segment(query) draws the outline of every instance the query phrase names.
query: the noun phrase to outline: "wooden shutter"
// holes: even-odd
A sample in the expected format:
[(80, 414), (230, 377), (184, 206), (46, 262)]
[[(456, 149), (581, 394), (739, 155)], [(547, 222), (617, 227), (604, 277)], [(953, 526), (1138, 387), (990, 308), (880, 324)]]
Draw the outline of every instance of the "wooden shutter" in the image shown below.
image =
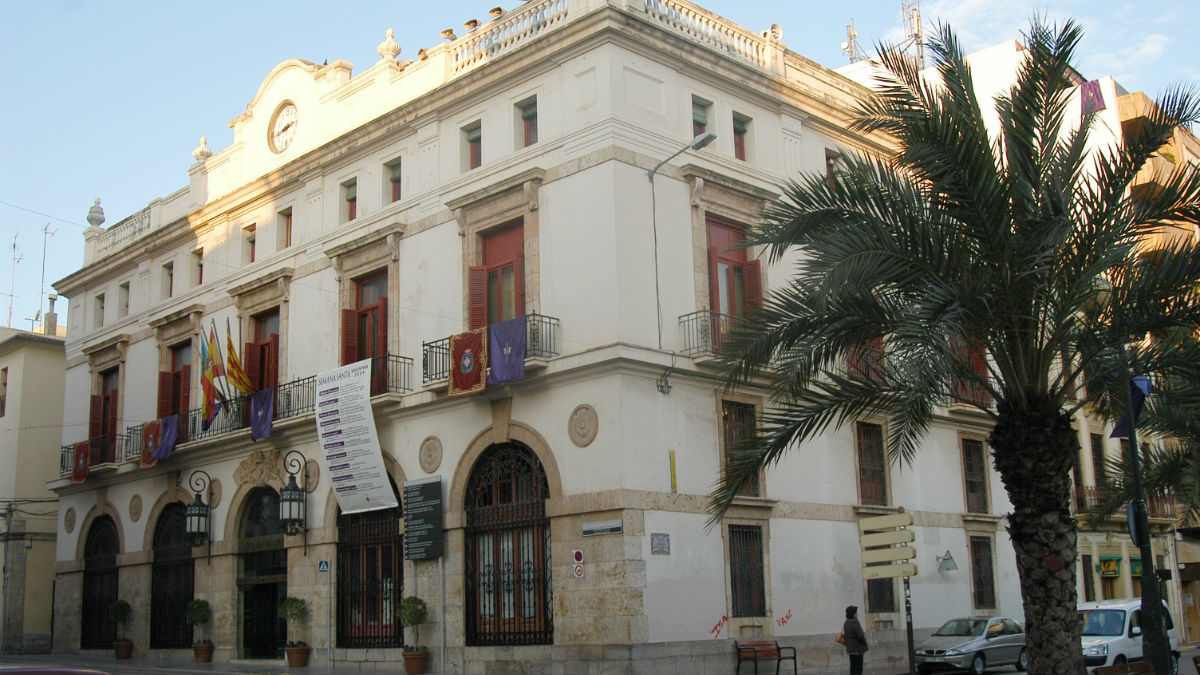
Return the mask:
[(105, 394), (108, 404), (108, 419), (106, 420), (108, 433), (116, 434), (117, 430), (117, 403), (119, 399), (118, 395), (118, 391), (115, 387)]
[(157, 417), (161, 419), (172, 414), (172, 389), (173, 373), (168, 371), (159, 372), (157, 408)]
[(89, 425), (88, 430), (88, 439), (96, 438), (102, 435), (103, 413), (103, 395), (92, 395), (90, 401)]
[(375, 338), (375, 355), (380, 358), (373, 365), (371, 383), (371, 395), (386, 393), (387, 373), (387, 356), (388, 351), (387, 340), (387, 297), (383, 296), (378, 303), (378, 323)]
[(263, 362), (261, 353), (261, 349), (264, 343), (246, 342), (244, 348), (245, 360), (245, 371), (251, 384), (251, 388), (254, 392), (260, 390), (265, 385), (260, 380), (260, 370)]
[(487, 302), (487, 272), (484, 266), (471, 266), (468, 271), (469, 328), (472, 330), (485, 327), (488, 321)]
[(358, 345), (357, 321), (358, 315), (357, 310), (351, 309), (342, 310), (341, 324), (342, 350), (342, 361), (341, 365), (347, 365), (357, 361)]
[[(185, 413), (190, 410), (191, 364), (181, 365), (180, 374), (180, 413)], [(181, 420), (181, 429), (183, 428)]]
[(746, 263), (743, 268), (745, 299), (746, 304), (749, 309), (761, 309), (763, 302), (763, 292), (761, 280), (761, 268), (760, 261), (753, 260)]
[(264, 363), (266, 364), (267, 380), (264, 385), (268, 387), (278, 386), (279, 370), (279, 334), (271, 334), (267, 341), (267, 347), (264, 356)]

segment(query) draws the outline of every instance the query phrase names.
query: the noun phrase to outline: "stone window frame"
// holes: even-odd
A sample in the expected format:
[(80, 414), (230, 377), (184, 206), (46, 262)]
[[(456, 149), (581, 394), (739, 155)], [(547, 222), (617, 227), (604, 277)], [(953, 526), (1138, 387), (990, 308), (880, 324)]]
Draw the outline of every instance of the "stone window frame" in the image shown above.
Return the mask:
[[(731, 392), (722, 392), (716, 398), (716, 427), (719, 476), (724, 476), (726, 469), (726, 450), (724, 444), (724, 436), (723, 407), (726, 402), (748, 405), (754, 407), (754, 413), (756, 428), (761, 428), (761, 423), (764, 406), (764, 399), (759, 396), (752, 396)], [(773, 504), (775, 500), (770, 500), (767, 496), (765, 472), (760, 471), (758, 478), (759, 496), (746, 496), (740, 495), (734, 498), (734, 504), (746, 506), (764, 506), (764, 501)]]
[[(743, 637), (743, 633), (750, 635), (768, 637), (774, 634), (775, 623), (772, 614), (772, 598), (770, 540), (770, 530), (771, 518), (767, 517), (742, 517), (736, 516), (723, 518), (721, 522), (721, 544), (724, 563), (723, 576), (725, 599), (725, 616), (727, 620), (727, 636), (735, 638)], [(733, 617), (732, 565), (730, 543), (729, 525), (754, 526), (761, 528), (762, 548), (764, 611), (762, 616)]]
[(126, 359), (130, 338), (130, 334), (120, 334), (93, 345), (85, 346), (82, 350), (88, 361), (90, 374), (89, 397), (103, 394), (103, 374), (115, 368), (117, 369), (117, 383), (118, 395), (116, 416), (117, 422), (117, 429), (121, 429), (121, 422), (124, 418), (125, 381), (127, 372)]
[(490, 230), (517, 222), (522, 223), (524, 243), (524, 289), (525, 303), (524, 314), (539, 312), (540, 289), (539, 189), (546, 173), (541, 169), (531, 169), (481, 189), (446, 202), (458, 225), (462, 244), (461, 272), (462, 278), (461, 312), (464, 329), (469, 325), (469, 268), (481, 264), (482, 260), (484, 235)]
[[(707, 227), (710, 215), (729, 223), (748, 227), (761, 220), (763, 208), (779, 194), (720, 174), (694, 164), (686, 164), (679, 168), (679, 174), (689, 185), (691, 213), (694, 302), (694, 310), (710, 309), (710, 289)], [(751, 246), (746, 251), (747, 260), (759, 260), (766, 249), (762, 246)], [(761, 266), (760, 281), (764, 297), (767, 293), (769, 276), (768, 265)], [(669, 166), (659, 173), (671, 173)]]
[[(957, 447), (961, 470), (960, 475), (964, 478), (962, 483), (964, 512), (976, 515), (983, 515), (990, 514), (993, 510), (994, 505), (991, 487), (991, 478), (990, 465), (988, 461), (989, 447), (986, 437), (980, 434), (961, 431), (957, 432)], [(986, 510), (982, 511), (972, 511), (970, 508), (966, 477), (965, 441), (975, 441), (980, 443), (982, 448), (983, 485)]]
[[(334, 272), (338, 295), (337, 313), (333, 319), (340, 322), (341, 310), (357, 308), (357, 280), (366, 275), (379, 271), (387, 271), (387, 293), (389, 309), (399, 296), (399, 244), (404, 235), (403, 226), (398, 222), (392, 222), (384, 226), (345, 242), (325, 248), (324, 253), (329, 259)], [(387, 354), (399, 354), (399, 312), (387, 311)], [(280, 359), (284, 359), (284, 349), (281, 343)], [(281, 337), (284, 329), (281, 312)], [(339, 334), (338, 355), (341, 348)], [(280, 376), (282, 382), (283, 373), (281, 369)]]
[[(232, 297), (237, 311), (236, 320), (240, 335), (247, 335), (247, 329), (253, 327), (253, 317), (277, 308), (279, 313), (279, 320), (278, 383), (287, 382), (287, 334), (290, 311), (290, 286), (295, 270), (289, 266), (268, 273), (250, 281), (228, 289), (228, 294)], [(238, 344), (238, 348), (243, 349), (245, 344)]]

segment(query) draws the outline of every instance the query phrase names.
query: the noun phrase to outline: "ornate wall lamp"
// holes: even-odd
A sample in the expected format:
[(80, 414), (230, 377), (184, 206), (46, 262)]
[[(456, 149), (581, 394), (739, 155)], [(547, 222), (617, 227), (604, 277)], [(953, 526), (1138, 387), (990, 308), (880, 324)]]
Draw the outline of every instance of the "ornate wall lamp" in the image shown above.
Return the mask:
[[(211, 564), (211, 549), (212, 545), (211, 528), (211, 506), (213, 498), (212, 481), (210, 476), (205, 471), (197, 469), (189, 476), (188, 483), (195, 495), (192, 503), (185, 508), (185, 532), (193, 547), (208, 544), (207, 554), (208, 564)], [(207, 493), (207, 504), (203, 499), (202, 492)]]
[[(279, 515), (281, 523), (288, 535), (304, 534), (304, 554), (307, 555), (306, 493), (307, 483), (307, 466), (306, 459), (302, 453), (296, 450), (291, 450), (284, 456), (284, 467), (288, 474), (288, 482), (279, 495)], [(296, 482), (298, 474), (301, 478), (300, 483)]]

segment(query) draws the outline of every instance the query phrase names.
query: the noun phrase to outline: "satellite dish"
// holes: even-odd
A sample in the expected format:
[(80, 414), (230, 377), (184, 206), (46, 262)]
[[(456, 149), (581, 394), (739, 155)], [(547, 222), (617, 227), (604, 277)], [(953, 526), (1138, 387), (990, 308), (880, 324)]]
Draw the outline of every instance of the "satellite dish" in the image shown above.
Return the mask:
[(844, 50), (848, 49), (850, 43), (843, 41), (840, 46), (841, 49)]

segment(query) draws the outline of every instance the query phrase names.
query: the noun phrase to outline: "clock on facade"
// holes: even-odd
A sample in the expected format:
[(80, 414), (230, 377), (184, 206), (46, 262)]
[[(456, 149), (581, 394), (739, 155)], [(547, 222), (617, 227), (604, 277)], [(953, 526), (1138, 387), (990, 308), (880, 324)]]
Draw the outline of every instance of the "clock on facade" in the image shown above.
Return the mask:
[(298, 121), (298, 112), (296, 106), (290, 102), (285, 102), (277, 109), (272, 118), (269, 126), (268, 141), (270, 147), (275, 153), (280, 153), (287, 149), (294, 138)]

